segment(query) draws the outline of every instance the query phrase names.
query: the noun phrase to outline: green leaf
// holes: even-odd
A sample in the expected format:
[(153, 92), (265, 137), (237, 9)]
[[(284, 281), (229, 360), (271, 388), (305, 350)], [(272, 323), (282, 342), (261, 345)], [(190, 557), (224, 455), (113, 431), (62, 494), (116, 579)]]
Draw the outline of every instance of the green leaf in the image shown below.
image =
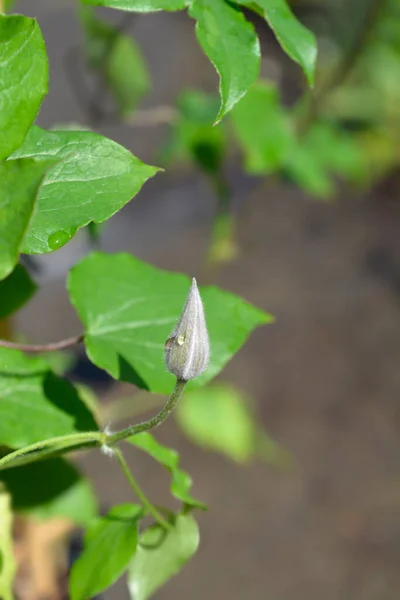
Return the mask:
[(177, 468), (179, 461), (179, 456), (178, 452), (161, 444), (148, 432), (141, 432), (127, 439), (126, 441), (144, 451), (166, 468), (170, 470)]
[(37, 287), (30, 277), (24, 266), (18, 264), (10, 274), (4, 280), (0, 281), (0, 319), (3, 319), (20, 309), (24, 304), (28, 302), (35, 292)]
[(254, 452), (255, 424), (251, 414), (239, 393), (233, 387), (218, 384), (186, 393), (176, 412), (179, 424), (191, 440), (205, 448), (218, 451), (241, 463), (249, 462)]
[[(160, 270), (127, 254), (106, 255), (101, 253), (93, 253), (72, 269), (69, 276), (68, 285), (71, 300), (85, 326), (85, 343), (88, 356), (97, 366), (106, 370), (115, 378), (134, 383), (140, 387), (161, 393), (171, 393), (175, 379), (167, 371), (163, 363), (163, 347), (179, 316), (190, 286), (190, 279), (183, 275)], [(272, 320), (271, 316), (247, 303), (239, 297), (214, 287), (205, 287), (200, 290), (205, 309), (212, 350), (210, 364), (206, 372), (188, 385), (200, 385), (214, 377), (238, 350), (253, 329)]]
[(43, 253), (58, 249), (67, 243), (76, 233), (78, 229), (87, 225), (90, 221), (102, 222), (111, 217), (137, 194), (144, 183), (159, 170), (144, 164), (123, 147), (107, 138), (88, 131), (46, 131), (34, 126), (30, 130), (24, 143), (11, 158), (31, 157), (41, 161), (50, 158), (63, 159), (47, 173), (38, 196), (37, 207), (22, 247), (23, 253)]
[(171, 138), (162, 151), (162, 157), (168, 164), (176, 158), (193, 162), (208, 175), (214, 176), (220, 173), (226, 153), (226, 130), (223, 123), (218, 128), (213, 126), (219, 107), (218, 97), (193, 90), (187, 90), (180, 95), (177, 103), (178, 117), (174, 123)]
[(279, 43), (285, 52), (296, 62), (302, 67), (307, 78), (309, 84), (313, 86), (317, 53), (317, 46), (316, 39), (313, 33), (304, 26), (293, 14), (286, 0), (236, 0), (239, 4), (252, 8), (254, 4), (261, 9), (264, 17), (273, 31)]
[(99, 6), (103, 6), (126, 11), (137, 12), (152, 12), (164, 10), (165, 11), (175, 11), (182, 10), (190, 4), (191, 0), (83, 0), (84, 3)]
[(191, 489), (193, 481), (190, 475), (185, 471), (181, 469), (177, 468), (172, 471), (171, 492), (172, 495), (179, 500), (184, 504), (191, 507), (198, 508), (203, 510), (207, 510), (206, 504), (197, 500), (190, 495), (189, 490)]
[(146, 600), (181, 569), (195, 553), (199, 544), (199, 533), (196, 521), (189, 515), (178, 515), (172, 531), (167, 531), (158, 525), (148, 528), (140, 537), (139, 543), (136, 554), (129, 566), (128, 575), (128, 586), (131, 600)]
[(22, 447), (51, 437), (65, 435), (81, 431), (98, 430), (92, 415), (80, 398), (74, 387), (67, 381), (53, 374), (44, 360), (39, 358), (28, 358), (18, 351), (0, 348), (0, 445), (5, 445), (12, 448)]
[(121, 118), (128, 117), (137, 106), (142, 98), (150, 89), (150, 79), (145, 62), (138, 46), (131, 37), (123, 34), (116, 28), (96, 18), (92, 8), (81, 6), (80, 16), (85, 35), (85, 50), (88, 66), (104, 77), (113, 95)]
[(359, 183), (363, 182), (367, 176), (366, 162), (361, 149), (352, 135), (338, 129), (333, 123), (317, 121), (302, 139), (294, 144), (287, 158), (285, 169), (287, 173), (298, 185), (314, 196), (325, 198), (332, 196), (335, 190), (331, 175), (336, 174), (347, 180)]
[(246, 93), (250, 86), (258, 77), (260, 66), (260, 46), (253, 25), (248, 22), (240, 10), (224, 0), (194, 0), (189, 10), (190, 16), (197, 20), (196, 34), (201, 47), (212, 63), (220, 76), (220, 84), (221, 106), (215, 122), (218, 123)]
[(48, 65), (44, 42), (38, 23), (33, 19), (21, 16), (6, 16), (0, 14), (0, 118), (0, 159), (4, 159), (22, 144), (29, 128), (35, 119), (43, 98), (47, 92), (48, 80)]
[(296, 144), (289, 156), (285, 165), (285, 171), (296, 184), (310, 194), (323, 199), (328, 198), (334, 194), (334, 187), (333, 182), (326, 169), (321, 164), (318, 156), (309, 145), (305, 137), (302, 143)]
[(192, 480), (189, 474), (182, 470), (178, 467), (179, 461), (179, 455), (176, 451), (161, 444), (148, 432), (142, 432), (125, 440), (148, 454), (167, 469), (170, 473), (172, 478), (171, 485), (171, 492), (173, 496), (185, 504), (194, 507), (205, 509), (206, 507), (204, 504), (194, 499), (189, 493), (192, 484)]
[(18, 256), (31, 219), (39, 189), (46, 172), (51, 164), (48, 160), (38, 164), (32, 160), (17, 160), (0, 163), (0, 203), (1, 207), (0, 220), (0, 280), (5, 278), (13, 269), (18, 260)]
[(107, 516), (99, 518), (94, 525), (90, 527), (86, 537), (84, 550), (72, 568), (70, 580), (70, 592), (71, 600), (87, 600), (110, 586), (123, 574), (136, 551), (138, 538), (138, 521), (143, 517), (143, 508), (136, 505), (126, 504), (124, 505), (114, 506)]
[(131, 37), (124, 35), (119, 35), (116, 39), (108, 60), (106, 72), (106, 77), (116, 102), (120, 116), (126, 119), (136, 109), (141, 100), (151, 89), (150, 79), (144, 59), (138, 46)]
[(267, 82), (259, 82), (254, 84), (247, 94), (235, 107), (232, 113), (232, 117), (236, 133), (245, 153), (245, 169), (252, 174), (267, 174), (281, 168), (295, 140), (290, 127), (288, 116), (280, 105), (278, 92), (275, 87)]
[(102, 406), (97, 396), (91, 387), (87, 386), (83, 384), (79, 383), (74, 385), (78, 391), (80, 397), (90, 411), (96, 418), (96, 420), (101, 421), (101, 412)]
[(281, 462), (285, 454), (283, 450), (267, 436), (258, 423), (243, 395), (235, 388), (226, 384), (215, 384), (187, 393), (183, 398), (176, 411), (178, 422), (186, 435), (194, 442), (204, 448), (222, 453), (238, 463), (243, 464), (247, 463), (257, 455), (261, 455), (264, 460), (274, 463)]
[(4, 483), (11, 495), (14, 510), (21, 513), (28, 513), (38, 519), (47, 519), (57, 517), (67, 518), (80, 525), (86, 525), (97, 515), (97, 504), (95, 495), (88, 481), (81, 476), (76, 467), (62, 458), (53, 458), (42, 462), (38, 462), (3, 471), (0, 474), (0, 480)]
[(366, 175), (366, 168), (361, 150), (352, 134), (341, 129), (333, 123), (325, 122), (320, 121), (314, 124), (306, 137), (306, 144), (318, 158), (319, 162), (331, 172), (341, 176), (351, 181), (357, 182), (362, 181)]
[(13, 581), (17, 566), (13, 551), (12, 526), (12, 514), (10, 496), (4, 490), (0, 489), (0, 596), (1, 600), (13, 600)]

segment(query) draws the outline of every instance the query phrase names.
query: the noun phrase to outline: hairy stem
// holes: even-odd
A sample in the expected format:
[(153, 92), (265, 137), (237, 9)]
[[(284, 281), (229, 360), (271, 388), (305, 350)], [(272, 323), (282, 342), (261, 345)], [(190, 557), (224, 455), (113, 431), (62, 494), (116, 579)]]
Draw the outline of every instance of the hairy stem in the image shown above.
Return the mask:
[(21, 351), (35, 353), (47, 352), (56, 351), (68, 348), (73, 346), (83, 341), (84, 335), (79, 333), (79, 335), (64, 339), (57, 342), (53, 342), (45, 344), (25, 344), (4, 340), (0, 340), (0, 347), (19, 350)]
[[(100, 446), (110, 447), (121, 441), (138, 433), (155, 428), (167, 419), (182, 396), (187, 381), (177, 380), (174, 390), (162, 409), (158, 414), (148, 420), (132, 426), (113, 434), (109, 434), (100, 431), (77, 433), (46, 439), (14, 451), (0, 459), (0, 470), (34, 462), (43, 458), (65, 453), (87, 447)], [(114, 454), (117, 451), (113, 449)]]
[(71, 451), (79, 447), (86, 445), (103, 445), (105, 434), (101, 432), (84, 432), (51, 438), (29, 445), (8, 454), (0, 459), (0, 470), (33, 462), (41, 458), (42, 453), (44, 455), (62, 450)]
[(117, 459), (126, 478), (134, 492), (148, 513), (152, 515), (157, 522), (166, 529), (172, 529), (168, 522), (151, 502), (140, 487), (138, 483), (134, 478), (131, 472), (124, 456), (120, 448), (113, 449), (113, 453)]
[(107, 435), (104, 442), (106, 446), (111, 446), (129, 437), (141, 432), (156, 428), (168, 418), (179, 401), (183, 394), (187, 382), (182, 380), (177, 379), (177, 380), (174, 390), (159, 413), (153, 417), (136, 425), (131, 426), (119, 432), (113, 434)]

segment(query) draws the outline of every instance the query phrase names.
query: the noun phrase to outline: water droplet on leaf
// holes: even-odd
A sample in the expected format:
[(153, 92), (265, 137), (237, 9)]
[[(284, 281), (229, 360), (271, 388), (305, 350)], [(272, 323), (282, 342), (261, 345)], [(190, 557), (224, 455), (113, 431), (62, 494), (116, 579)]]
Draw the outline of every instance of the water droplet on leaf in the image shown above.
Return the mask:
[(48, 244), (51, 249), (52, 250), (56, 250), (64, 245), (70, 240), (72, 236), (65, 231), (61, 230), (50, 235), (48, 239)]

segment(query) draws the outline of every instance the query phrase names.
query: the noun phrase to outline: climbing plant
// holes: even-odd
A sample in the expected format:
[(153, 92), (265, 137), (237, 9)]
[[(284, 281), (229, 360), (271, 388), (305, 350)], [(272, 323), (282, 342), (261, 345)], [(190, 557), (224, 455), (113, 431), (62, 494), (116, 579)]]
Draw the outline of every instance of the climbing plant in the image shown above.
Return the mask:
[[(104, 97), (108, 93), (114, 105), (108, 112), (97, 97), (84, 101), (88, 123), (45, 130), (34, 123), (49, 88), (47, 48), (37, 19), (9, 12), (18, 9), (18, 3), (0, 0), (0, 318), (4, 321), (21, 308), (37, 290), (26, 257), (54, 252), (69, 243), (82, 227), (94, 238), (102, 233), (100, 226), (133, 199), (150, 178), (163, 176), (162, 170), (179, 161), (192, 161), (209, 180), (218, 202), (209, 255), (210, 263), (232, 259), (235, 249), (231, 194), (223, 169), (231, 139), (240, 149), (245, 170), (253, 176), (278, 175), (295, 183), (314, 196), (330, 197), (335, 189), (334, 175), (359, 184), (368, 176), (365, 129), (350, 137), (339, 121), (355, 117), (350, 111), (359, 90), (356, 81), (346, 87), (344, 81), (354, 67), (356, 54), (370, 38), (359, 36), (346, 55), (314, 89), (317, 51), (315, 35), (297, 19), (286, 0), (83, 0), (75, 4), (82, 35), (81, 49), (86, 69), (97, 77)], [(273, 317), (234, 294), (213, 286), (204, 286), (180, 273), (164, 271), (126, 253), (112, 254), (94, 251), (72, 267), (65, 282), (70, 300), (81, 322), (80, 334), (41, 346), (0, 339), (0, 599), (13, 600), (16, 567), (12, 534), (13, 518), (21, 514), (40, 520), (63, 516), (85, 529), (83, 550), (71, 570), (68, 589), (72, 600), (87, 600), (109, 587), (126, 572), (131, 600), (146, 600), (182, 568), (198, 548), (200, 535), (195, 513), (207, 507), (191, 493), (192, 478), (181, 467), (177, 452), (160, 444), (153, 432), (174, 411), (182, 428), (196, 443), (227, 454), (241, 464), (257, 453), (263, 433), (238, 391), (227, 385), (209, 383), (237, 353), (255, 328), (268, 324)], [(152, 86), (145, 59), (129, 30), (131, 15), (159, 11), (188, 11), (198, 43), (219, 76), (219, 92), (211, 96), (200, 90), (183, 90), (174, 106), (143, 110), (139, 105)], [(165, 397), (162, 409), (154, 416), (121, 430), (104, 427), (93, 392), (71, 382), (57, 367), (53, 356), (82, 344), (90, 362), (113, 378)], [(92, 486), (67, 455), (81, 450), (101, 453), (125, 474), (135, 497), (101, 515)], [(283, 106), (275, 82), (260, 78), (261, 50), (254, 22), (271, 30), (283, 52), (294, 61), (303, 92), (292, 107)], [(95, 132), (99, 125), (110, 120), (144, 125), (148, 122), (169, 123), (169, 136), (160, 152), (157, 166), (149, 165), (116, 142)], [(169, 473), (174, 509), (159, 506), (157, 499), (149, 499), (128, 466), (125, 453), (144, 451)], [(96, 6), (120, 11), (122, 18), (118, 24)], [(76, 85), (74, 61), (64, 74)], [(276, 446), (265, 438), (263, 447), (276, 454)], [(328, 103), (334, 89), (339, 99), (335, 105)], [(368, 130), (377, 136), (383, 127), (379, 126)], [(376, 47), (380, 31), (371, 36)]]

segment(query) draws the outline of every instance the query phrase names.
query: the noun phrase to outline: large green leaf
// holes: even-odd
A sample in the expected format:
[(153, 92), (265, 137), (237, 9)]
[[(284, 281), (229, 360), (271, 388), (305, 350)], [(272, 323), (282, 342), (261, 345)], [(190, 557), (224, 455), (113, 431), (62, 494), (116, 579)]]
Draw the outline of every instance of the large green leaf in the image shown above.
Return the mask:
[(40, 163), (30, 160), (17, 160), (13, 161), (0, 162), (0, 280), (7, 276), (13, 269), (18, 260), (18, 256), (31, 219), (39, 189), (46, 172), (51, 164), (48, 160)]
[(55, 458), (22, 466), (17, 468), (1, 471), (0, 478), (12, 496), (12, 502), (14, 510), (21, 513), (28, 513), (38, 519), (47, 519), (55, 517), (62, 517), (67, 518), (80, 525), (86, 525), (97, 515), (97, 505), (96, 498), (88, 481), (84, 479), (73, 465), (62, 458)]
[(251, 410), (248, 401), (239, 390), (229, 385), (220, 383), (194, 390), (186, 394), (177, 409), (177, 417), (182, 429), (190, 439), (204, 448), (222, 453), (237, 462), (243, 464), (257, 456), (271, 463), (282, 463), (287, 460), (287, 455), (263, 430)]
[(73, 566), (70, 579), (70, 594), (71, 600), (87, 600), (110, 586), (123, 574), (136, 551), (138, 538), (138, 522), (143, 515), (143, 508), (136, 505), (126, 504), (113, 507), (107, 515), (98, 519), (89, 529), (86, 536), (84, 550)]
[(317, 46), (316, 39), (313, 33), (304, 26), (293, 14), (286, 0), (235, 0), (240, 4), (250, 8), (259, 7), (281, 46), (286, 53), (303, 68), (309, 84), (312, 85), (314, 81), (314, 75), (317, 56)]
[(128, 586), (131, 600), (147, 600), (165, 583), (181, 570), (184, 565), (196, 552), (199, 542), (199, 533), (196, 521), (189, 515), (178, 515), (172, 531), (167, 531), (158, 525), (151, 527), (144, 531), (140, 538), (136, 554), (129, 566), (128, 575)]
[(255, 174), (266, 174), (281, 168), (294, 141), (294, 136), (291, 130), (288, 117), (281, 106), (277, 89), (267, 82), (257, 82), (246, 95), (235, 107), (232, 113), (232, 117), (236, 133), (245, 153), (245, 165), (248, 172)]
[[(190, 286), (190, 279), (183, 275), (160, 270), (127, 254), (107, 255), (100, 253), (93, 253), (72, 269), (68, 281), (70, 298), (85, 326), (85, 343), (89, 358), (98, 366), (109, 372), (114, 378), (131, 382), (155, 392), (171, 393), (175, 379), (167, 371), (163, 363), (163, 347), (179, 316)], [(211, 344), (211, 360), (207, 371), (188, 385), (198, 385), (213, 378), (239, 349), (254, 328), (271, 321), (270, 315), (252, 306), (239, 297), (214, 287), (205, 287), (200, 290), (204, 305)]]
[(19, 351), (0, 348), (0, 445), (4, 445), (14, 448), (25, 446), (51, 437), (70, 434), (80, 431), (96, 430), (97, 426), (92, 415), (80, 398), (74, 387), (67, 381), (53, 374), (45, 361), (39, 358), (27, 358)]
[(189, 493), (192, 484), (192, 480), (189, 474), (179, 468), (179, 455), (176, 451), (161, 444), (148, 432), (142, 432), (125, 440), (148, 454), (167, 469), (171, 475), (171, 491), (172, 495), (185, 504), (192, 507), (202, 508), (206, 508), (204, 504), (194, 499)]
[(33, 282), (25, 268), (21, 265), (17, 265), (9, 276), (0, 282), (0, 319), (3, 319), (16, 311), (28, 301), (33, 295), (37, 287), (35, 283)]
[(127, 11), (138, 12), (142, 12), (144, 13), (164, 10), (165, 11), (176, 11), (181, 10), (188, 6), (191, 0), (83, 0), (84, 3), (94, 5), (107, 7)]
[(145, 62), (142, 56), (140, 49), (131, 37), (122, 33), (115, 27), (97, 18), (91, 8), (82, 5), (80, 13), (81, 20), (85, 36), (85, 45), (86, 59), (89, 67), (98, 72), (100, 76), (104, 78), (113, 95), (121, 118), (128, 117), (137, 106), (141, 99), (150, 89), (150, 79)]
[(2, 489), (0, 484), (0, 596), (1, 600), (13, 600), (13, 595), (12, 591), (13, 585), (13, 581), (16, 570), (16, 561), (13, 552), (12, 527), (12, 519), (11, 500), (9, 495)]
[(236, 7), (224, 0), (194, 0), (189, 10), (189, 14), (197, 20), (196, 35), (202, 48), (216, 69), (220, 77), (221, 106), (216, 119), (216, 123), (222, 119), (245, 94), (252, 83), (257, 79), (260, 66), (260, 46), (253, 25), (246, 20), (242, 12)]
[(21, 16), (6, 16), (0, 14), (0, 159), (6, 158), (12, 151), (20, 146), (36, 116), (43, 98), (47, 92), (48, 78), (48, 66), (44, 42), (37, 22), (33, 19)]
[(22, 250), (26, 253), (42, 253), (58, 249), (69, 241), (75, 234), (77, 230), (92, 221), (103, 222), (120, 209), (137, 194), (144, 183), (157, 172), (157, 168), (144, 164), (126, 149), (109, 139), (88, 131), (46, 131), (34, 126), (29, 132), (23, 145), (10, 158), (30, 157), (40, 161), (51, 158), (62, 159), (48, 173), (38, 194), (37, 207), (24, 242)]

